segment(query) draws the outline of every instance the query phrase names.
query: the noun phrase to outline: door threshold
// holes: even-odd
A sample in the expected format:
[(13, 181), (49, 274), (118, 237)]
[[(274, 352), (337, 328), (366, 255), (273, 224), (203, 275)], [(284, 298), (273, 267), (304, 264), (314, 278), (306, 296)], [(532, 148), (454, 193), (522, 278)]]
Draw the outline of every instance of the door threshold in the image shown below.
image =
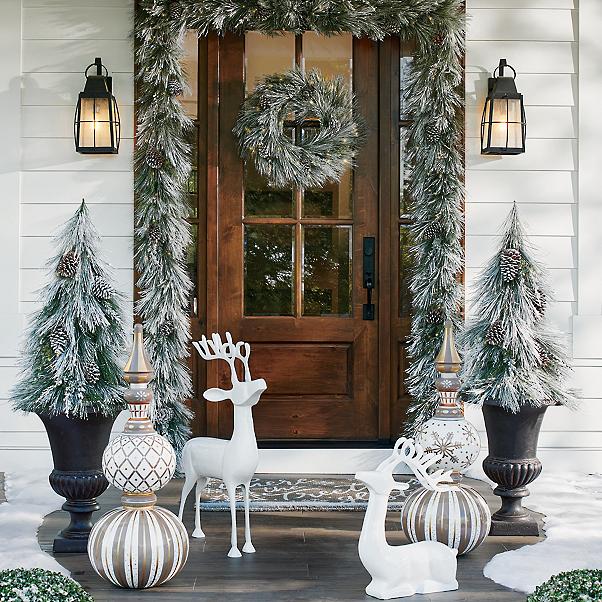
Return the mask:
[[(392, 447), (391, 443), (386, 447), (372, 447), (310, 447), (306, 448), (296, 447), (267, 448), (263, 447), (259, 450), (259, 465), (256, 473), (261, 474), (329, 474), (352, 475), (361, 470), (373, 470), (390, 455)], [(395, 474), (410, 474), (409, 470), (405, 464), (401, 463), (395, 470)]]

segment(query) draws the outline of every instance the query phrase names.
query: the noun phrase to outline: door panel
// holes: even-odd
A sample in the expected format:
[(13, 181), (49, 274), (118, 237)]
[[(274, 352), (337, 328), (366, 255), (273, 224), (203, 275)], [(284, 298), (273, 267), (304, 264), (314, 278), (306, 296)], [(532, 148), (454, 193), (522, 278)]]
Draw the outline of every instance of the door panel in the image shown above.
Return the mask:
[[(235, 337), (252, 343), (251, 367), (254, 375), (265, 377), (269, 387), (254, 411), (256, 429), (259, 439), (376, 439), (378, 435), (378, 320), (362, 320), (362, 306), (366, 299), (362, 276), (362, 237), (376, 236), (378, 224), (378, 120), (378, 51), (376, 43), (348, 38), (336, 40), (334, 57), (328, 55), (314, 35), (305, 40), (298, 35), (294, 44), (297, 64), (328, 66), (331, 73), (341, 73), (351, 80), (351, 66), (361, 112), (367, 122), (368, 139), (358, 159), (356, 169), (337, 184), (330, 184), (318, 190), (272, 190), (250, 166), (243, 167), (231, 132), (245, 93), (245, 37), (227, 34), (219, 43), (219, 180), (216, 216), (208, 216), (208, 228), (215, 219), (218, 234), (217, 297), (217, 330), (230, 330)], [(228, 436), (231, 430), (231, 410), (226, 403), (217, 405), (217, 436)], [(257, 34), (247, 34), (247, 52), (265, 53)], [(247, 73), (266, 73), (253, 57), (246, 56)], [(212, 376), (216, 382), (228, 376), (223, 373)], [(287, 62), (270, 56), (269, 67), (275, 62)], [(215, 384), (208, 373), (208, 386)], [(346, 43), (350, 56), (344, 57)], [(301, 55), (308, 48), (308, 57)]]

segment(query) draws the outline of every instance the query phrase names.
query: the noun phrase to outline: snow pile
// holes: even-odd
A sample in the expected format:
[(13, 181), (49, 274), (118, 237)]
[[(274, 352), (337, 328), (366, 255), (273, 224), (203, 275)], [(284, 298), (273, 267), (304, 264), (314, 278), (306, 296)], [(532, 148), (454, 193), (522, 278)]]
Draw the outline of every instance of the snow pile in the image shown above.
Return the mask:
[(48, 471), (38, 469), (25, 474), (9, 473), (5, 475), (6, 503), (0, 504), (0, 570), (18, 568), (40, 568), (60, 572), (69, 576), (69, 572), (60, 565), (49, 555), (41, 551), (37, 539), (37, 531), (43, 520), (44, 516), (60, 508), (64, 500), (53, 491), (48, 482)]
[(539, 543), (496, 555), (484, 568), (484, 575), (503, 586), (530, 593), (539, 585), (560, 572), (583, 568), (602, 569), (602, 482), (602, 475), (564, 474), (544, 474), (530, 486), (531, 494), (524, 502), (528, 508), (545, 514), (544, 525), (546, 539)]

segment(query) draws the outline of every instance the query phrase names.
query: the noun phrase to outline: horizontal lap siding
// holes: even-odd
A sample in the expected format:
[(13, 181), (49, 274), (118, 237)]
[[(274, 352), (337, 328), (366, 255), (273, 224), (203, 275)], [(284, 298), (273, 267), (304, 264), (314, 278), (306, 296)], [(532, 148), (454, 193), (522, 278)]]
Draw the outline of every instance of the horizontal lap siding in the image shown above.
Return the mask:
[[(21, 156), (19, 297), (22, 325), (12, 331), (16, 339), (26, 324), (28, 314), (40, 307), (38, 290), (48, 280), (46, 262), (55, 252), (52, 238), (61, 224), (73, 214), (82, 198), (86, 199), (94, 222), (101, 235), (102, 255), (114, 268), (114, 284), (126, 296), (126, 311), (132, 316), (133, 269), (133, 177), (132, 170), (134, 115), (133, 54), (129, 34), (132, 28), (133, 1), (128, 0), (22, 0), (21, 87)], [(84, 84), (83, 71), (99, 55), (113, 77), (113, 85), (121, 115), (122, 139), (119, 155), (114, 156), (88, 156), (75, 153), (73, 137), (73, 118), (78, 95)], [(11, 450), (47, 448), (47, 440), (38, 417), (16, 414), (10, 410), (9, 392), (17, 377), (16, 357), (0, 359), (0, 450)]]
[[(466, 58), (466, 298), (469, 317), (475, 294), (475, 279), (496, 250), (498, 239), (496, 235), (513, 202), (517, 202), (531, 241), (537, 249), (537, 256), (550, 269), (550, 281), (556, 297), (547, 310), (549, 318), (564, 332), (570, 350), (573, 316), (577, 312), (578, 276), (577, 238), (578, 234), (578, 47), (577, 13), (573, 0), (467, 0), (469, 18)], [(592, 360), (591, 365), (575, 367), (572, 385), (582, 399), (579, 411), (551, 407), (547, 412), (540, 441), (541, 455), (550, 458), (562, 457), (570, 452), (574, 468), (578, 468), (576, 458), (591, 468), (602, 455), (602, 421), (599, 408), (602, 401), (602, 360)], [(479, 129), (488, 76), (501, 58), (505, 58), (519, 72), (516, 81), (518, 90), (524, 94), (527, 118), (527, 134), (526, 153), (515, 157), (488, 157), (480, 155)], [(481, 411), (469, 407), (468, 415), (486, 439)]]

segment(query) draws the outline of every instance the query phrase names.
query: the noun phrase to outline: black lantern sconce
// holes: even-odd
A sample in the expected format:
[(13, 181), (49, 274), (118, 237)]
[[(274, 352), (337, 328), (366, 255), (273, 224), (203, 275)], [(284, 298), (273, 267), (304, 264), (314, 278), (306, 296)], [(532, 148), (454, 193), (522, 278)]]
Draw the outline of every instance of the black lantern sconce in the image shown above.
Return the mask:
[[(481, 127), (481, 154), (492, 155), (513, 155), (525, 153), (526, 127), (526, 120), (522, 93), (518, 93), (515, 83), (516, 71), (507, 63), (506, 59), (500, 59), (499, 65), (494, 72), (492, 77), (488, 79), (488, 92), (482, 116)], [(505, 68), (512, 70), (513, 77), (504, 76)]]
[[(108, 76), (108, 70), (102, 64), (101, 58), (96, 58), (94, 63), (88, 66), (85, 71), (86, 81), (84, 89), (79, 95), (75, 116), (74, 131), (76, 151), (83, 154), (118, 154), (120, 139), (120, 121), (117, 103), (112, 93), (112, 78)], [(92, 75), (87, 75), (91, 67), (96, 67), (96, 73)]]

